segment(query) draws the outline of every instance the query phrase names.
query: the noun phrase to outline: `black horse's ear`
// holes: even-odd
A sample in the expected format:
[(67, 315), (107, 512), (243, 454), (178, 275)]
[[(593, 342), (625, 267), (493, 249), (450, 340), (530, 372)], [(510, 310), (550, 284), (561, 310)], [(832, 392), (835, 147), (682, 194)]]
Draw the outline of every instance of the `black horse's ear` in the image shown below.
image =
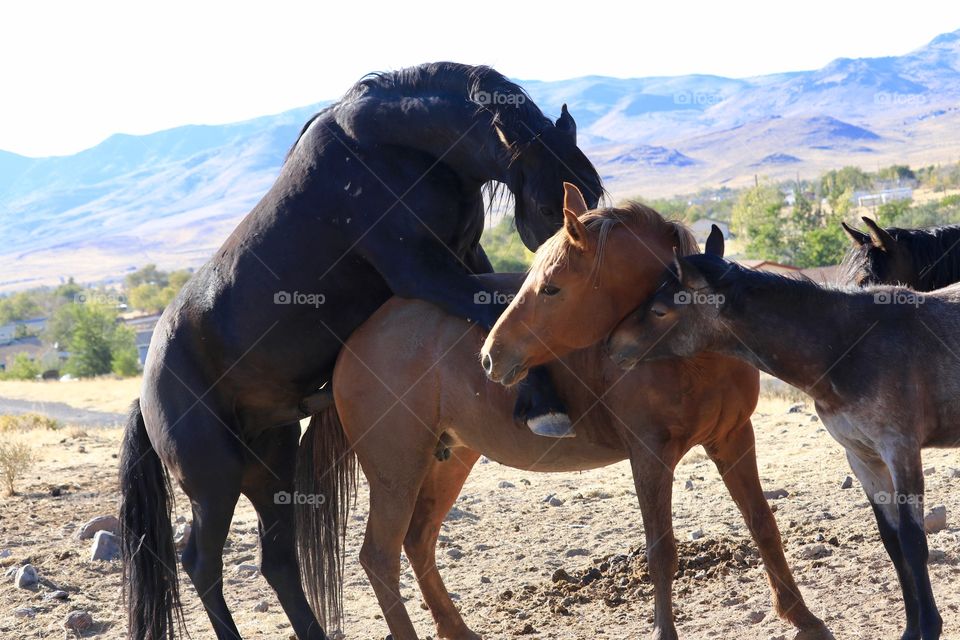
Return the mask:
[(572, 142), (576, 145), (576, 123), (569, 112), (566, 104), (563, 103), (560, 116), (556, 121), (555, 125), (558, 130), (567, 134)]
[(714, 223), (705, 244), (705, 254), (712, 255), (719, 257), (723, 257), (725, 249), (725, 244), (723, 234), (719, 227)]
[(709, 283), (696, 266), (690, 262), (682, 258), (679, 254), (677, 247), (674, 247), (674, 258), (672, 268), (682, 287), (693, 290), (699, 290), (708, 287)]
[(870, 233), (870, 240), (875, 247), (885, 251), (892, 249), (896, 241), (890, 234), (870, 218), (864, 216), (862, 219), (868, 228)]
[(846, 224), (846, 222), (841, 221), (841, 226), (857, 247), (858, 246), (863, 246), (870, 243), (870, 236)]

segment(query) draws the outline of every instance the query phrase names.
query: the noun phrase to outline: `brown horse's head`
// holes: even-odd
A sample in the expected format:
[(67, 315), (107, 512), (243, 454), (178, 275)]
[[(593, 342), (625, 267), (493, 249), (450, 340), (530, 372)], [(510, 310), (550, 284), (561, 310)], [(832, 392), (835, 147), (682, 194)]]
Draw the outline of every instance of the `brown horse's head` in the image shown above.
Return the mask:
[(633, 309), (650, 296), (661, 274), (672, 259), (674, 248), (682, 255), (699, 252), (694, 236), (682, 224), (664, 220), (654, 209), (633, 202), (623, 207), (589, 211), (580, 191), (572, 184), (564, 183), (564, 227), (539, 248), (521, 289), (490, 332), (481, 351), (482, 364), (490, 379), (509, 385), (522, 380), (529, 368), (555, 359), (577, 349), (588, 347), (603, 338)]

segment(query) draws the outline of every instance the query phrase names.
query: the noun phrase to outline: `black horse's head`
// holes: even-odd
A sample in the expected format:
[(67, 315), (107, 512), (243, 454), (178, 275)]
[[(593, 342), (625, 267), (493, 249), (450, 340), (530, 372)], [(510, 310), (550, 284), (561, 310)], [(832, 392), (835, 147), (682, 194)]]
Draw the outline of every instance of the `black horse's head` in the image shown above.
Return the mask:
[(509, 168), (508, 185), (515, 198), (515, 218), (519, 234), (527, 247), (534, 250), (563, 226), (563, 182), (575, 184), (581, 191), (590, 209), (596, 208), (603, 193), (603, 189), (599, 174), (577, 145), (576, 123), (564, 104), (558, 120), (546, 126), (525, 143), (515, 148)]
[(862, 217), (869, 231), (865, 233), (842, 222), (842, 226), (852, 241), (852, 246), (843, 260), (841, 267), (841, 280), (846, 283), (858, 286), (864, 286), (881, 284), (902, 285), (919, 290), (929, 290), (924, 287), (924, 277), (938, 256), (925, 265), (916, 265), (908, 246), (910, 231), (896, 228), (884, 229), (868, 217)]
[(493, 122), (496, 133), (506, 152), (505, 159), (507, 163), (505, 181), (514, 198), (516, 225), (522, 241), (531, 250), (535, 250), (563, 225), (563, 212), (564, 182), (572, 183), (580, 189), (589, 208), (596, 208), (603, 194), (602, 182), (597, 171), (577, 145), (576, 124), (565, 103), (555, 123), (545, 117), (520, 88), (515, 87), (524, 101), (518, 109), (499, 109)]

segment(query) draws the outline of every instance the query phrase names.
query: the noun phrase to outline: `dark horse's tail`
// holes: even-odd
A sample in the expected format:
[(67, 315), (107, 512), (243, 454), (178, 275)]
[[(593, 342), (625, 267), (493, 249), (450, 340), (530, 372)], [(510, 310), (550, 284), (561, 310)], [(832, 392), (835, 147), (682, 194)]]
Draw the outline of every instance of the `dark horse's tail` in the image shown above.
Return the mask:
[(128, 611), (128, 637), (132, 640), (173, 640), (178, 629), (182, 629), (183, 621), (179, 598), (177, 567), (178, 559), (176, 555), (170, 518), (173, 499), (168, 476), (157, 453), (149, 441), (138, 398), (131, 407), (121, 449), (120, 466), (120, 505), (121, 547), (125, 603)]
[(301, 573), (305, 591), (314, 611), (327, 629), (337, 629), (342, 619), (342, 596), (344, 541), (350, 505), (356, 486), (356, 458), (345, 435), (335, 406), (332, 405), (312, 417), (298, 449), (295, 488), (299, 498), (295, 501), (296, 519), (296, 536)]

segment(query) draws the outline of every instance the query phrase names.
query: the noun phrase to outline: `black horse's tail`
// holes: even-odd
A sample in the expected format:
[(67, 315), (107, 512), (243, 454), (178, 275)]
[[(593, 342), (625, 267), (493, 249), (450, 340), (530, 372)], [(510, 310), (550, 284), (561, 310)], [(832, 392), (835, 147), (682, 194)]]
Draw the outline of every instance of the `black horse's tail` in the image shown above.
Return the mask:
[(176, 631), (184, 628), (179, 596), (177, 562), (170, 516), (173, 500), (169, 478), (157, 453), (149, 441), (138, 399), (132, 404), (122, 443), (120, 461), (120, 515), (124, 594), (128, 615), (128, 637), (132, 640), (174, 640)]
[(295, 486), (296, 536), (301, 573), (305, 591), (315, 613), (327, 629), (338, 629), (342, 618), (342, 594), (344, 541), (351, 499), (355, 492), (357, 472), (356, 458), (345, 435), (335, 406), (332, 405), (312, 417), (298, 449)]

